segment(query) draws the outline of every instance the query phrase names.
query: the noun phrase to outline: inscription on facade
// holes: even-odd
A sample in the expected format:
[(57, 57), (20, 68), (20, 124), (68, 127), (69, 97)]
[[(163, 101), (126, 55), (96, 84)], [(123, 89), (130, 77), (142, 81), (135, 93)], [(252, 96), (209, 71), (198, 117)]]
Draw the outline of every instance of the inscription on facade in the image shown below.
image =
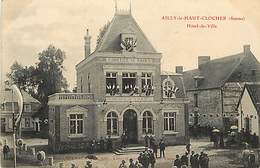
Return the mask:
[(110, 63), (154, 63), (159, 62), (159, 60), (150, 58), (101, 58), (98, 60), (103, 62)]

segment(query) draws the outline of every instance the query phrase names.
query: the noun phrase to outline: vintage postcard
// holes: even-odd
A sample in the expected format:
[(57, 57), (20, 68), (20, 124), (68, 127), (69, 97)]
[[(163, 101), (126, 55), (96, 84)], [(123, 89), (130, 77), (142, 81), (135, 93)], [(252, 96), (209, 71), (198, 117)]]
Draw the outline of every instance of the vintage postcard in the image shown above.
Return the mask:
[(86, 168), (240, 168), (256, 168), (260, 166), (260, 152), (259, 148), (260, 128), (260, 0), (220, 0), (216, 1), (200, 0), (73, 0), (1, 0), (1, 73), (0, 116), (1, 134), (0, 138), (1, 160), (1, 167)]

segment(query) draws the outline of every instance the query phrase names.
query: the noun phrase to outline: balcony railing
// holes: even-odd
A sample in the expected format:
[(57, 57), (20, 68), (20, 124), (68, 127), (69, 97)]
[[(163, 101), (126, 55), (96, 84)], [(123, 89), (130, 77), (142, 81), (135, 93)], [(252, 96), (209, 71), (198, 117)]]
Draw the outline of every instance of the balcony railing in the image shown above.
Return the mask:
[(56, 93), (52, 95), (51, 95), (47, 98), (49, 98), (49, 103), (61, 103), (62, 101), (62, 104), (67, 103), (82, 103), (93, 101), (94, 97), (95, 96), (91, 93)]

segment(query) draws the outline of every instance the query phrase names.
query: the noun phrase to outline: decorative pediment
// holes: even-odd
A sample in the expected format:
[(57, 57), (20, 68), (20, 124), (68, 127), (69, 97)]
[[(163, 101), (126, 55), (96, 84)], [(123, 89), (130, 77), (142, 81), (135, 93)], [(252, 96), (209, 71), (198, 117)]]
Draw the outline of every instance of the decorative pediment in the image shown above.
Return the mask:
[(88, 109), (82, 107), (78, 105), (76, 106), (74, 106), (66, 110), (67, 116), (68, 118), (70, 114), (84, 114), (85, 117), (87, 117), (87, 115)]

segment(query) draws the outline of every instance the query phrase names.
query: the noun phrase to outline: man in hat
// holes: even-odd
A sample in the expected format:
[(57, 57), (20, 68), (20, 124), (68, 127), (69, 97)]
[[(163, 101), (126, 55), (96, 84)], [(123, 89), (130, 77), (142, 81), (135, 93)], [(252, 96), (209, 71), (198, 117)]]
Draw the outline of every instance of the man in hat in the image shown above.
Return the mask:
[(107, 149), (110, 153), (112, 151), (113, 145), (112, 140), (110, 134), (107, 139)]
[(256, 160), (255, 155), (253, 150), (251, 150), (249, 155), (248, 158), (248, 168), (255, 168), (256, 166)]
[(151, 168), (154, 168), (156, 161), (156, 159), (152, 151), (149, 151), (149, 159), (151, 164)]
[(92, 164), (91, 161), (87, 160), (89, 161), (86, 161), (86, 165), (85, 168), (92, 168)]
[(190, 159), (190, 163), (191, 167), (192, 168), (196, 167), (194, 166), (195, 164), (195, 158), (196, 160), (195, 156), (195, 152), (193, 151), (191, 151)]
[(125, 164), (125, 160), (122, 160), (121, 165), (120, 163), (119, 168), (127, 168), (127, 166)]
[(99, 142), (100, 146), (100, 152), (104, 152), (104, 151), (105, 145), (104, 147), (105, 143), (105, 142), (102, 136), (101, 137), (101, 138)]
[(132, 158), (130, 158), (129, 161), (129, 168), (135, 168), (135, 165)]
[(165, 158), (165, 146), (166, 146), (163, 140), (164, 139), (161, 139), (159, 144), (160, 152), (160, 158), (163, 158), (161, 157)]
[(188, 166), (189, 161), (188, 156), (188, 152), (184, 152), (186, 153), (183, 155), (182, 154), (181, 160), (181, 164), (184, 165)]
[(174, 162), (174, 166), (178, 167), (176, 168), (181, 168), (181, 161), (178, 154), (177, 156), (176, 154), (176, 158)]

